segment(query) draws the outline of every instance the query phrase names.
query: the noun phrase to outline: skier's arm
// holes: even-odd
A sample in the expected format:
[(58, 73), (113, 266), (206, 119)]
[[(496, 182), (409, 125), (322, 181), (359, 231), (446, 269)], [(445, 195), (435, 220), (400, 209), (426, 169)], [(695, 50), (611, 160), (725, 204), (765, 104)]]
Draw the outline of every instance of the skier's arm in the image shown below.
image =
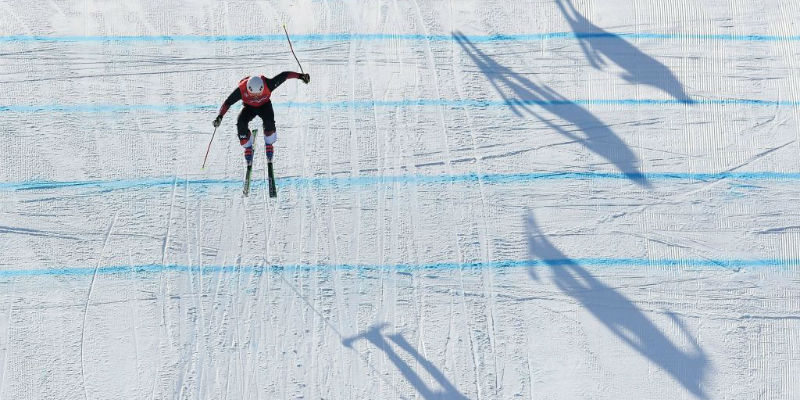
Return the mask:
[(242, 99), (240, 90), (237, 88), (231, 93), (222, 105), (219, 111), (219, 116), (224, 116), (227, 111), (228, 111), (229, 107), (237, 102)]
[(273, 91), (279, 86), (287, 79), (301, 79), (307, 84), (311, 77), (307, 74), (302, 74), (295, 72), (285, 71), (268, 80), (267, 81), (267, 85), (270, 91)]
[(242, 99), (241, 94), (238, 88), (232, 92), (224, 102), (221, 107), (219, 111), (218, 115), (213, 122), (214, 127), (218, 127), (220, 124), (223, 117), (228, 110), (230, 106)]

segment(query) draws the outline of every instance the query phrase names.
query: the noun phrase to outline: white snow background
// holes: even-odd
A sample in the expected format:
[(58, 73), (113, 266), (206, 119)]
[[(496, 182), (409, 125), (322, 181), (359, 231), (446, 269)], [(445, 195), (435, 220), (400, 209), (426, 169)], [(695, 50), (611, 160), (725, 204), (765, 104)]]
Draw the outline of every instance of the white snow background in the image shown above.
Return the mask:
[[(800, 371), (800, 119), (800, 3), (795, 0), (413, 0), (143, 1), (0, 0), (0, 399), (799, 399)], [(278, 199), (266, 196), (263, 140), (256, 140), (255, 182), (249, 199), (240, 195), (245, 162), (234, 129), (241, 102), (231, 109), (214, 137), (206, 169), (200, 169), (218, 108), (243, 76), (299, 70), (283, 34), (284, 22), (311, 83), (289, 80), (272, 94), (278, 130), (275, 159)]]

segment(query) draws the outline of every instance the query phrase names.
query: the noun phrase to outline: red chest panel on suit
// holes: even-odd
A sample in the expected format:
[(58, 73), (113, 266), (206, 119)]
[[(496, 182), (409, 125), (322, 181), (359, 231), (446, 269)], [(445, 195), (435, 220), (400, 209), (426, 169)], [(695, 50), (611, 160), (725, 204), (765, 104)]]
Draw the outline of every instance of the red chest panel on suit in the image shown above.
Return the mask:
[(271, 92), (267, 86), (265, 77), (261, 75), (261, 78), (264, 82), (264, 91), (260, 94), (252, 94), (248, 92), (247, 87), (247, 82), (250, 77), (246, 77), (240, 81), (238, 87), (240, 91), (242, 98), (243, 103), (249, 106), (258, 107), (263, 105), (270, 100)]

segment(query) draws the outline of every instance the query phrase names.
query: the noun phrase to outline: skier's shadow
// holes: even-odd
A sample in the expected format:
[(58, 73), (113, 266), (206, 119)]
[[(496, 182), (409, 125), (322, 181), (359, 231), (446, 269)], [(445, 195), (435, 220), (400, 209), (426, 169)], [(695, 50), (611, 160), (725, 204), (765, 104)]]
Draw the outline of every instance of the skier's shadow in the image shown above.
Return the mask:
[[(355, 340), (364, 339), (385, 353), (389, 359), (414, 388), (419, 392), (422, 397), (428, 400), (434, 399), (441, 400), (464, 400), (468, 398), (460, 393), (457, 389), (434, 364), (426, 359), (412, 346), (405, 339), (401, 334), (383, 335), (381, 330), (388, 325), (384, 323), (375, 325), (365, 332), (355, 336), (343, 339), (342, 344), (351, 349)], [(408, 363), (407, 364), (392, 347), (388, 341), (392, 342), (397, 346), (412, 357), (438, 382), (443, 391), (435, 391), (430, 388)]]
[[(709, 366), (709, 360), (697, 341), (688, 330), (683, 321), (673, 314), (668, 315), (680, 328), (691, 343), (693, 349), (688, 352), (679, 348), (668, 338), (627, 298), (591, 275), (588, 271), (562, 253), (546, 238), (537, 225), (532, 212), (528, 211), (526, 218), (526, 228), (528, 247), (531, 259), (539, 259), (551, 268), (557, 287), (584, 307), (622, 341), (663, 369), (691, 393), (703, 399), (708, 398), (700, 386)], [(540, 280), (533, 266), (528, 272), (534, 280)]]
[(690, 104), (693, 102), (687, 94), (682, 84), (666, 66), (643, 52), (618, 35), (608, 32), (593, 24), (580, 14), (569, 0), (555, 0), (558, 6), (575, 34), (587, 59), (595, 69), (602, 70), (608, 59), (626, 71), (621, 77), (632, 84), (645, 84), (662, 90), (677, 100)]
[[(638, 169), (639, 160), (627, 145), (604, 123), (584, 108), (568, 99), (549, 87), (537, 84), (525, 77), (499, 64), (469, 41), (463, 33), (457, 31), (452, 34), (454, 38), (487, 78), (515, 114), (521, 117), (525, 113), (531, 115), (566, 137), (583, 145), (588, 149), (610, 162), (628, 178), (643, 187), (650, 188), (651, 184)], [(571, 125), (566, 127), (552, 122), (538, 111), (539, 107)]]

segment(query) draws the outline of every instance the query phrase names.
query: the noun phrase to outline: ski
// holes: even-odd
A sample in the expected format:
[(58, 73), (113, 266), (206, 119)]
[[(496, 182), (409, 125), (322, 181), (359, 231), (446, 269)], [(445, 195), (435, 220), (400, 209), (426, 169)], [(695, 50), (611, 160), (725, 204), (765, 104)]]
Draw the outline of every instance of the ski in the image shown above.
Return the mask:
[(271, 160), (268, 160), (267, 164), (268, 168), (268, 177), (269, 191), (269, 195), (272, 199), (273, 198), (277, 197), (277, 193), (276, 189), (274, 176), (273, 169), (273, 165)]
[(243, 190), (243, 194), (246, 198), (249, 194), (250, 186), (252, 170), (252, 165), (248, 165), (245, 177)]
[(273, 198), (277, 197), (277, 194), (273, 169), (273, 164), (274, 148), (272, 144), (265, 143), (265, 152), (267, 159), (267, 173), (268, 177), (269, 197)]
[[(245, 179), (244, 183), (243, 194), (246, 198), (249, 194), (251, 181), (252, 169), (252, 159), (248, 161), (250, 163), (247, 167)], [(254, 147), (255, 143), (255, 139), (257, 136), (258, 129), (254, 129), (250, 131), (251, 139), (253, 145), (252, 150), (254, 153), (255, 149)]]

